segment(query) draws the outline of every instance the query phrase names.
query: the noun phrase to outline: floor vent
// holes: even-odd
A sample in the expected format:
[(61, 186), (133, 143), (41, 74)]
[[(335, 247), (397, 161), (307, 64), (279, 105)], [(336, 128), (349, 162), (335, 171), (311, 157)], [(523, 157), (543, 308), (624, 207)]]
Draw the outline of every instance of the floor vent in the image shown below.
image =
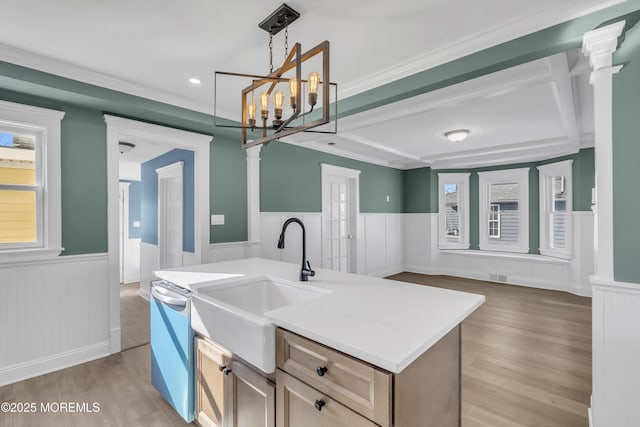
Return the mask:
[(491, 281), (501, 283), (507, 283), (507, 275), (503, 274), (491, 273), (489, 275), (489, 281)]

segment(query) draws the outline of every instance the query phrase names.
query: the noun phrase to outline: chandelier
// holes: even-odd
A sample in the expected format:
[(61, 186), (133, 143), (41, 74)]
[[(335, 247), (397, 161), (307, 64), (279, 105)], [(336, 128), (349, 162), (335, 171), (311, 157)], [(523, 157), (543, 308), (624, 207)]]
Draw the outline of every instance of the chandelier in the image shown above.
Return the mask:
[[(246, 149), (257, 145), (266, 144), (276, 139), (302, 132), (328, 133), (337, 134), (337, 84), (329, 81), (329, 42), (325, 40), (308, 51), (302, 52), (301, 43), (295, 43), (289, 52), (288, 47), (288, 26), (300, 17), (299, 13), (287, 5), (283, 4), (258, 25), (269, 34), (269, 73), (265, 75), (215, 71), (214, 82), (214, 126), (241, 129), (242, 139), (242, 147)], [(219, 92), (236, 90), (240, 92), (241, 104), (241, 115), (235, 122), (218, 118), (218, 109)], [(279, 68), (273, 70), (273, 37), (284, 29), (284, 42), (285, 60)]]

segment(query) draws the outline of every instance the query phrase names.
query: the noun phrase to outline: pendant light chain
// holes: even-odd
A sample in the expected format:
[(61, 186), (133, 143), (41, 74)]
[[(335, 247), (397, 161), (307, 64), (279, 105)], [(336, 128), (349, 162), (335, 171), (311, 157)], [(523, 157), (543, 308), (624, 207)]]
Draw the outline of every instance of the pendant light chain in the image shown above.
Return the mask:
[(273, 40), (273, 36), (270, 32), (269, 37), (269, 61), (270, 65), (269, 72), (270, 74), (273, 73), (273, 45), (272, 38)]
[(285, 22), (285, 45), (284, 43), (285, 51), (284, 55), (285, 57), (285, 61), (286, 61), (288, 54), (288, 20), (286, 14), (284, 18)]

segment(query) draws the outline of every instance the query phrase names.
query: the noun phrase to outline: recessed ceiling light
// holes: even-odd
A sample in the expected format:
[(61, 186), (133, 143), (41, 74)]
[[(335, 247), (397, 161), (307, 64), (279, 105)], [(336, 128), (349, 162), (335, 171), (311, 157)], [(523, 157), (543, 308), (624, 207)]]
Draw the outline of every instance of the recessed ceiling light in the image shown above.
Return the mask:
[(458, 130), (454, 130), (444, 133), (444, 135), (449, 141), (454, 142), (460, 142), (464, 140), (469, 135), (470, 131), (466, 129), (460, 129)]
[(195, 85), (197, 85), (201, 84), (201, 83), (200, 79), (196, 78), (191, 78), (190, 77), (189, 82)]

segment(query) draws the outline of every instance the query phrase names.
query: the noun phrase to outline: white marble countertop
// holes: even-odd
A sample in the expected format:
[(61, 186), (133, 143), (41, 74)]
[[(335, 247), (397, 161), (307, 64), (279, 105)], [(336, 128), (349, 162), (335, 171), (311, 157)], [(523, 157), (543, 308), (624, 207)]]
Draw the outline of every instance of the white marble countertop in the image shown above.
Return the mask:
[[(467, 293), (323, 269), (316, 269), (316, 277), (309, 277), (308, 285), (333, 291), (332, 293), (267, 312), (264, 316), (272, 323), (394, 373), (399, 373), (461, 322), (485, 301), (484, 295)], [(209, 285), (218, 280), (251, 276), (268, 276), (290, 281), (298, 281), (300, 265), (280, 262), (258, 258), (247, 259), (199, 265), (155, 272), (158, 277), (194, 291), (200, 286)]]

